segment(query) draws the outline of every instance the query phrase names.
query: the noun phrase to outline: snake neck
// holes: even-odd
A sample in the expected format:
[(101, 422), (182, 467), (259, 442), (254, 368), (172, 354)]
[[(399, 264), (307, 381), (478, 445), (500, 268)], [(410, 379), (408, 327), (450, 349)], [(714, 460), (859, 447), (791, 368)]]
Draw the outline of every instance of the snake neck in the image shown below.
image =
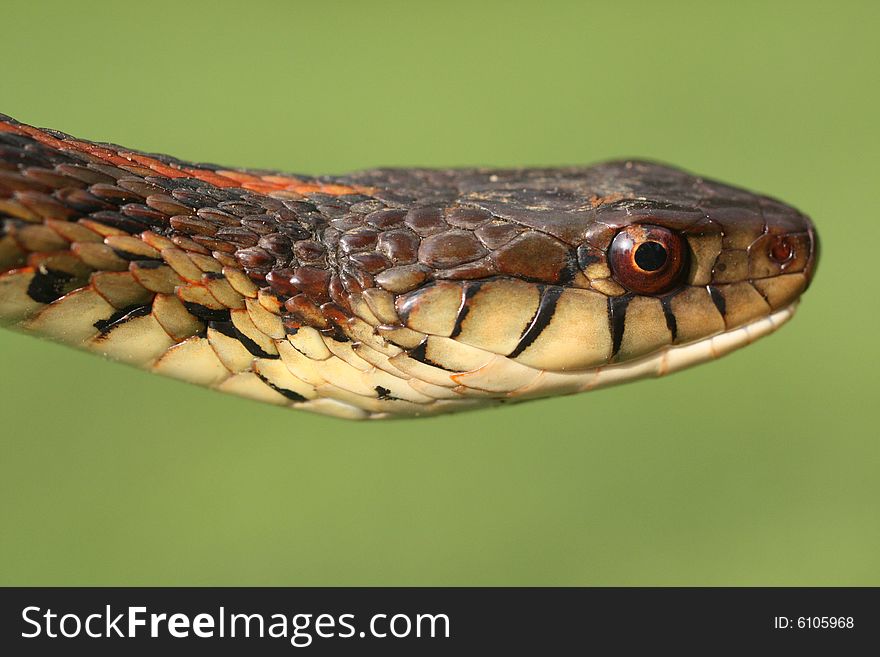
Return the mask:
[[(267, 220), (265, 215), (257, 220), (244, 217), (241, 225), (251, 231), (262, 231), (258, 239), (242, 242), (235, 254), (236, 260), (256, 283), (268, 287), (286, 311), (286, 321), (293, 326), (306, 325), (328, 332), (357, 316), (375, 326), (389, 323), (392, 312), (373, 312), (364, 306), (364, 291), (384, 291), (383, 308), (390, 297), (414, 290), (434, 277), (435, 271), (426, 260), (417, 224), (413, 230), (413, 212), (406, 209), (389, 207), (374, 199), (349, 194), (346, 198), (328, 197), (321, 205), (298, 200), (282, 200)], [(467, 231), (469, 239), (460, 239), (443, 246), (443, 257), (451, 261), (472, 259), (475, 246), (482, 249), (471, 231)], [(439, 216), (440, 210), (426, 209), (416, 213), (419, 221), (429, 225), (432, 211)], [(481, 219), (484, 212), (473, 210)], [(483, 274), (490, 275), (494, 272), (488, 268)]]
[(364, 271), (341, 267), (337, 251), (353, 248), (352, 238), (344, 235), (348, 205), (323, 205), (297, 200), (280, 201), (271, 212), (258, 218), (242, 217), (242, 227), (259, 234), (258, 239), (242, 240), (234, 256), (254, 282), (268, 287), (283, 307), (285, 322), (293, 330), (304, 324), (327, 332), (352, 315), (351, 298), (373, 284), (372, 276)]

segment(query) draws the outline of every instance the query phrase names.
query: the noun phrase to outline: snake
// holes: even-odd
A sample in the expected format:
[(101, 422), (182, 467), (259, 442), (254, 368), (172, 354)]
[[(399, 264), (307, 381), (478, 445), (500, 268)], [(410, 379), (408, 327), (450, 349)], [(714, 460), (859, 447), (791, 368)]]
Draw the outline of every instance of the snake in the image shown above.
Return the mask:
[(776, 330), (792, 317), (815, 272), (820, 247), (815, 227), (807, 216), (781, 201), (653, 161), (619, 160), (588, 166), (533, 168), (379, 168), (342, 175), (319, 176), (195, 163), (37, 128), (0, 114), (0, 321), (5, 327), (55, 340), (155, 373), (258, 401), (350, 419), (419, 417), (580, 392), (666, 374), (725, 355)]

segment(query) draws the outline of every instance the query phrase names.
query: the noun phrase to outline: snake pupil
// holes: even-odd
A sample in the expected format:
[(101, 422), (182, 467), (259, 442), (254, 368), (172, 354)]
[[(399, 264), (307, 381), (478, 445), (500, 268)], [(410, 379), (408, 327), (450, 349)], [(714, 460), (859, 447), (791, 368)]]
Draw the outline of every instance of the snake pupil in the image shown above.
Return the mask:
[(637, 265), (644, 271), (656, 271), (663, 267), (667, 259), (667, 252), (665, 247), (657, 242), (648, 241), (641, 244), (635, 251), (634, 258)]

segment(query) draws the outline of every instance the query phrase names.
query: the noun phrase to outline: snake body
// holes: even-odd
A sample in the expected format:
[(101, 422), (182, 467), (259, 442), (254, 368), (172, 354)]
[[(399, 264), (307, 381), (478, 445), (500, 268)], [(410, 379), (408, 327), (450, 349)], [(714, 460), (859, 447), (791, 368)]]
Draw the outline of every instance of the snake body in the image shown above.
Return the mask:
[(0, 320), (16, 329), (53, 338), (157, 373), (266, 402), (350, 418), (418, 416), (580, 391), (669, 372), (719, 356), (776, 329), (792, 314), (815, 269), (819, 242), (809, 218), (776, 200), (653, 162), (619, 161), (588, 167), (513, 169), (376, 169), (347, 175), (318, 177), (194, 164), (32, 127), (0, 114)]

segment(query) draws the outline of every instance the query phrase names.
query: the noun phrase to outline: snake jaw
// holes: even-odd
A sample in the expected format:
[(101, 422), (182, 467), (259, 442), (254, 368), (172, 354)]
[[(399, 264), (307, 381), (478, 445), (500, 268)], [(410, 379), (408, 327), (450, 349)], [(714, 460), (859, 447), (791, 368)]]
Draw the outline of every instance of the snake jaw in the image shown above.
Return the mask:
[(638, 371), (645, 376), (662, 376), (685, 369), (704, 362), (715, 360), (774, 332), (791, 319), (797, 309), (799, 302), (795, 301), (786, 307), (733, 329), (689, 343), (667, 347), (658, 352), (621, 365), (611, 365), (604, 368), (598, 368), (596, 379), (586, 390), (622, 383), (632, 379), (628, 374), (634, 370)]
[[(505, 394), (502, 399), (513, 402), (539, 398), (585, 392), (620, 384), (644, 378), (664, 376), (711, 360), (715, 360), (776, 331), (793, 317), (799, 302), (795, 301), (780, 310), (733, 329), (683, 344), (669, 346), (650, 354), (623, 362), (614, 363), (581, 371), (565, 372), (542, 370), (532, 370), (527, 383)], [(470, 385), (482, 385), (477, 376), (481, 371), (471, 372)], [(484, 381), (489, 378), (482, 372)]]

